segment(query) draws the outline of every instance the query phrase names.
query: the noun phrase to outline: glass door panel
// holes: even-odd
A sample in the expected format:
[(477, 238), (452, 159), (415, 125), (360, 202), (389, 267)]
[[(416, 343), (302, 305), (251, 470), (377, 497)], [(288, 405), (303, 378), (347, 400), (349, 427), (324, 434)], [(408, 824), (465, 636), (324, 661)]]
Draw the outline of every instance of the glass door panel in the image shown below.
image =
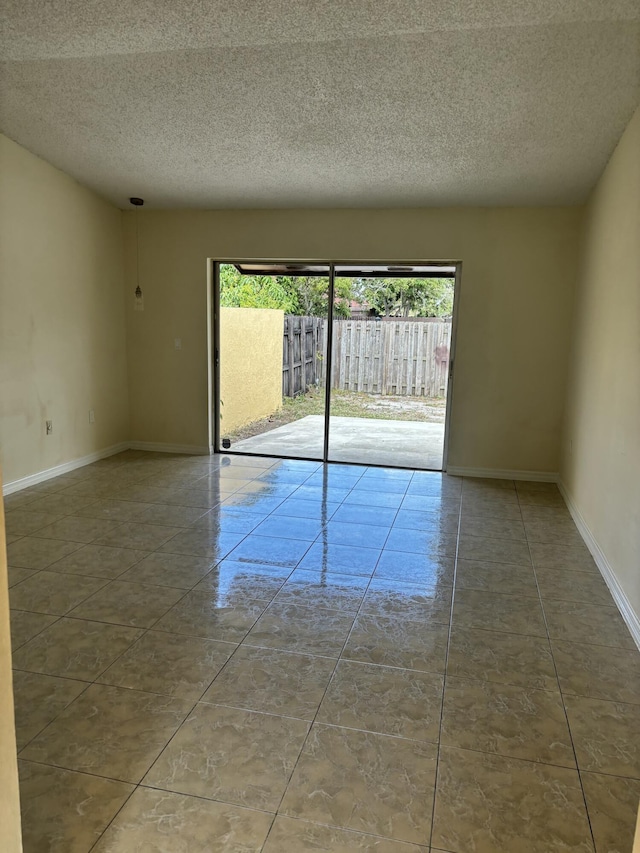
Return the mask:
[(229, 450), (246, 454), (323, 460), (325, 448), (325, 409), (327, 326), (329, 299), (329, 268), (328, 264), (252, 263), (218, 263), (216, 267), (219, 302), (217, 322), (219, 373), (219, 450)]
[(400, 467), (442, 470), (455, 272), (455, 267), (428, 266), (410, 267), (337, 265), (335, 271), (332, 335), (331, 381), (328, 454), (329, 461)]

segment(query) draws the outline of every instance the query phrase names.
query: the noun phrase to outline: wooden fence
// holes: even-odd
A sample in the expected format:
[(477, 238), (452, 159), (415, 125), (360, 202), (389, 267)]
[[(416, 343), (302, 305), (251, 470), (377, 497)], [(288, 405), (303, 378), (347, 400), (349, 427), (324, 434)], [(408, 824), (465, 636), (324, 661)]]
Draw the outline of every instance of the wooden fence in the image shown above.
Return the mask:
[(451, 322), (407, 320), (343, 320), (334, 322), (334, 341), (332, 379), (333, 388), (384, 395), (440, 397), (446, 394), (451, 334)]
[[(334, 320), (334, 343), (332, 363), (332, 388), (384, 395), (440, 397), (446, 393), (451, 335), (451, 322), (418, 318), (398, 320)], [(291, 397), (303, 392), (312, 385), (324, 385), (325, 360), (324, 356), (325, 320), (314, 317), (289, 316), (285, 316), (283, 351), (283, 395)]]
[(305, 392), (311, 386), (322, 383), (324, 379), (324, 351), (325, 319), (317, 317), (285, 315), (284, 320), (283, 355), (283, 397), (293, 397)]

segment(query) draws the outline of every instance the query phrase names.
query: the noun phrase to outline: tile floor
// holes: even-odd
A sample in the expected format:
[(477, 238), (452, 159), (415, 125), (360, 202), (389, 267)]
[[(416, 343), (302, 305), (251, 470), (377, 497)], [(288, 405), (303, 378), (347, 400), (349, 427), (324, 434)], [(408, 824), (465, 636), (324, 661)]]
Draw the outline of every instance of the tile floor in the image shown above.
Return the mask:
[(432, 473), (239, 457), (176, 457), (129, 451), (6, 498), (17, 721), (25, 853), (217, 853), (309, 853), (315, 851), (398, 853), (590, 853), (630, 853), (640, 788), (640, 656), (554, 485), (450, 478)]

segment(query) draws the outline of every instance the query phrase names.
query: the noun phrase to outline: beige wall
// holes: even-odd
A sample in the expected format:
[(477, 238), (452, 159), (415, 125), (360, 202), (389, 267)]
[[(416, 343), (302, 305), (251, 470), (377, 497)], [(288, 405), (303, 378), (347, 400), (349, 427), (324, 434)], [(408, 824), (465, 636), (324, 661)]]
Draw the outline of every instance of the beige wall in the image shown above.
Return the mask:
[(562, 479), (569, 494), (609, 564), (640, 621), (640, 110), (637, 111), (618, 145), (588, 204), (575, 313), (575, 329), (563, 446)]
[[(123, 287), (122, 213), (70, 178), (0, 134), (0, 446), (6, 484), (126, 440), (129, 432)], [(45, 420), (53, 420), (53, 435), (45, 436)], [(95, 412), (95, 424), (89, 424), (89, 409)]]
[(284, 312), (280, 310), (237, 308), (224, 307), (220, 311), (220, 382), (221, 414), (220, 435), (223, 437), (239, 427), (272, 414), (282, 405), (282, 393)]
[[(17, 760), (12, 683), (8, 585), (3, 501), (0, 499), (0, 722), (0, 849), (5, 853), (18, 853), (22, 851), (17, 766)], [(0, 470), (0, 495), (2, 484), (2, 474)]]
[[(581, 213), (581, 208), (549, 208), (541, 209), (184, 211), (143, 211), (140, 216), (140, 281), (145, 297), (145, 313), (128, 310), (132, 439), (203, 447), (208, 441), (206, 280), (207, 258), (317, 258), (388, 260), (417, 259), (463, 261), (450, 464), (465, 467), (556, 472), (559, 465), (559, 437), (564, 404), (570, 318)], [(132, 299), (135, 286), (134, 213), (126, 213), (128, 292)], [(175, 353), (173, 338), (182, 337), (182, 351)]]

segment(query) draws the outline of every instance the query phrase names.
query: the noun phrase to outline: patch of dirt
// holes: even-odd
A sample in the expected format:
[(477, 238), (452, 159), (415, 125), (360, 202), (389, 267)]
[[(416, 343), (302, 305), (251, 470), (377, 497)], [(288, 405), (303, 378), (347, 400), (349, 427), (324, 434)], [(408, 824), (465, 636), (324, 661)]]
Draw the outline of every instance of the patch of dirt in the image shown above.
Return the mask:
[[(435, 423), (444, 423), (446, 408), (446, 398), (385, 396), (345, 391), (333, 391), (331, 414), (335, 416), (352, 417)], [(282, 407), (271, 416), (250, 423), (230, 434), (224, 432), (224, 423), (222, 427), (222, 436), (230, 438), (233, 443), (240, 440), (265, 433), (309, 415), (324, 415), (325, 402), (324, 391), (320, 389), (310, 389), (306, 394), (293, 398), (284, 398)]]

